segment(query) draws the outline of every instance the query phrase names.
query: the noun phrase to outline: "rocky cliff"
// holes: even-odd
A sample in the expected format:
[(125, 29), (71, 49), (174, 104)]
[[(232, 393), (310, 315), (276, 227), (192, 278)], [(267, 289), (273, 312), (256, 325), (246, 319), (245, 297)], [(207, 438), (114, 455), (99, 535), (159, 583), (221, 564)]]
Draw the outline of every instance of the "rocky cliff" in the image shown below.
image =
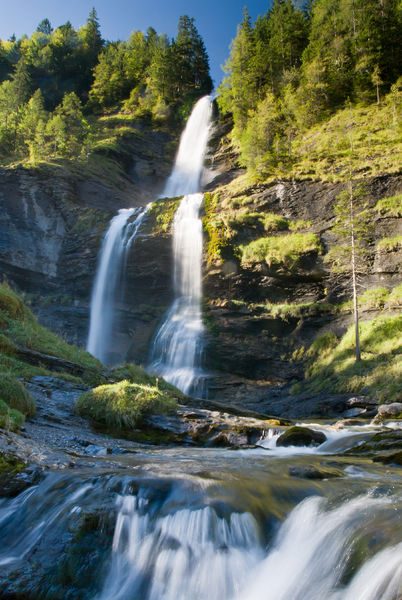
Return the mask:
[[(295, 359), (301, 349), (309, 346), (318, 335), (329, 330), (341, 335), (351, 321), (350, 311), (333, 309), (349, 297), (347, 281), (334, 278), (323, 258), (336, 240), (331, 230), (334, 219), (333, 204), (344, 184), (308, 180), (296, 181), (283, 180), (248, 186), (237, 164), (237, 157), (226, 140), (227, 125), (216, 123), (207, 161), (205, 210), (204, 311), (206, 330), (205, 365), (209, 372), (209, 397), (274, 414), (286, 413), (292, 416), (309, 412), (308, 398), (301, 399), (296, 409), (288, 388), (303, 377), (303, 362)], [(145, 127), (140, 135), (127, 139), (122, 150), (106, 157), (109, 161), (103, 169), (104, 156), (100, 155), (98, 167), (90, 169), (88, 165), (9, 169), (0, 171), (0, 267), (2, 275), (24, 292), (41, 321), (74, 342), (84, 345), (88, 329), (89, 301), (101, 241), (110, 219), (118, 208), (142, 205), (158, 196), (171, 167), (177, 136), (166, 131), (154, 131)], [(146, 363), (153, 335), (172, 298), (171, 225), (177, 200), (155, 203), (129, 255), (124, 300), (119, 307), (119, 335), (115, 350), (117, 360), (124, 358), (140, 363)], [(401, 218), (374, 212), (377, 200), (402, 192), (402, 175), (392, 174), (366, 180), (367, 195), (375, 218), (374, 234), (370, 244), (369, 269), (362, 282), (364, 288), (391, 288), (400, 282), (402, 266), (399, 249), (380, 249), (378, 241), (401, 233)], [(279, 236), (295, 233), (315, 242), (290, 264), (244, 261), (241, 249), (265, 235)], [(320, 411), (330, 413), (336, 401), (322, 404)]]

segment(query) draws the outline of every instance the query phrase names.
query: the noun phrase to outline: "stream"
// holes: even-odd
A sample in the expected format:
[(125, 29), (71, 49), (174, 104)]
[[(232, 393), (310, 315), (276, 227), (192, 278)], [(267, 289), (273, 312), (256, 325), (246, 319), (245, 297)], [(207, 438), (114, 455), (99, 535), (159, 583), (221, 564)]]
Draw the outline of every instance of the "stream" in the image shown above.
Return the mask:
[[(97, 456), (77, 461), (74, 469), (50, 470), (42, 481), (12, 498), (0, 500), (0, 580), (5, 598), (24, 592), (24, 598), (64, 598), (140, 600), (308, 600), (399, 600), (402, 588), (402, 479), (399, 469), (375, 464), (368, 460), (329, 452), (337, 447), (347, 447), (372, 434), (371, 430), (356, 432), (352, 428), (339, 434), (323, 448), (276, 448), (273, 435), (255, 449), (237, 450), (201, 448), (165, 448), (136, 446), (112, 457)], [(328, 469), (329, 476), (321, 480), (307, 479), (303, 474), (310, 468)], [(330, 430), (324, 424), (317, 429)]]

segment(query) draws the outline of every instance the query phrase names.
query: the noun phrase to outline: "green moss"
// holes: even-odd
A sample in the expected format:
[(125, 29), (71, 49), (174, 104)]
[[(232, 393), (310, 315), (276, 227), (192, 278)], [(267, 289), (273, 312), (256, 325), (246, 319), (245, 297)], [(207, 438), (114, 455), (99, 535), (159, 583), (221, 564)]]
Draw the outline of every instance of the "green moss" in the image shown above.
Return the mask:
[(28, 393), (23, 384), (12, 375), (4, 372), (0, 372), (0, 397), (10, 408), (15, 409), (27, 416), (31, 416), (35, 414), (35, 404), (29, 393)]
[(179, 206), (182, 197), (177, 197), (175, 198), (164, 198), (152, 203), (149, 213), (149, 218), (153, 220), (154, 224), (152, 229), (153, 233), (169, 233), (172, 227), (175, 214)]
[(7, 283), (2, 283), (0, 286), (0, 318), (4, 315), (13, 319), (22, 319), (28, 313), (21, 298), (11, 289)]
[(220, 201), (220, 197), (218, 193), (206, 193), (204, 197), (204, 207), (203, 228), (207, 235), (207, 246), (206, 250), (208, 265), (225, 257), (225, 253), (233, 254), (232, 241), (231, 242), (232, 235), (230, 230), (218, 213), (217, 209)]
[(298, 264), (301, 258), (307, 254), (314, 252), (319, 253), (321, 250), (321, 245), (319, 237), (315, 234), (311, 233), (294, 233), (285, 235), (261, 238), (252, 242), (243, 248), (242, 257), (242, 261), (243, 265), (265, 262), (271, 267), (277, 267), (292, 271)]
[(377, 250), (385, 252), (391, 251), (395, 251), (401, 249), (402, 249), (402, 235), (397, 235), (381, 239), (377, 244)]
[(155, 386), (134, 383), (124, 380), (114, 384), (100, 386), (81, 396), (77, 403), (77, 410), (80, 415), (88, 417), (95, 421), (114, 429), (132, 429), (141, 424), (146, 416), (152, 414), (164, 414), (175, 410), (177, 402), (174, 396), (168, 392), (162, 390)]
[(402, 380), (402, 363), (400, 354), (402, 345), (402, 316), (388, 316), (382, 315), (370, 321), (364, 321), (360, 323), (360, 332), (362, 355), (362, 360), (356, 363), (354, 353), (354, 325), (350, 327), (344, 336), (339, 340), (332, 334), (326, 334), (326, 338), (318, 338), (309, 349), (307, 353), (311, 361), (306, 373), (306, 388), (313, 392), (328, 391), (350, 393), (367, 393), (376, 398), (381, 402), (389, 402), (401, 400)]
[[(20, 460), (14, 456), (7, 454), (0, 453), (0, 476), (9, 475), (15, 475), (23, 471), (26, 465)], [(0, 412), (1, 410), (1, 404), (0, 406)]]
[(394, 196), (384, 198), (378, 201), (374, 209), (382, 216), (387, 217), (402, 217), (402, 193)]

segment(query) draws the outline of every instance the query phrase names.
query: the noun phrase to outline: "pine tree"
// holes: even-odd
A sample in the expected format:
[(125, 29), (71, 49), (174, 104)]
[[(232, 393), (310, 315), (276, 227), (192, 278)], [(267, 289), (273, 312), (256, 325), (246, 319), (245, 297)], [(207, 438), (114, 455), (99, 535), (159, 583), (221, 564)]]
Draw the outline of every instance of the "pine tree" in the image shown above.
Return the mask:
[(53, 30), (50, 22), (49, 19), (45, 18), (39, 23), (37, 28), (36, 31), (42, 33), (46, 35), (50, 35), (51, 34)]
[(173, 45), (173, 59), (172, 66), (175, 72), (177, 96), (183, 98), (189, 94), (196, 97), (208, 94), (212, 91), (213, 84), (209, 74), (209, 62), (204, 43), (195, 25), (194, 19), (187, 16), (181, 16), (179, 19), (177, 35)]

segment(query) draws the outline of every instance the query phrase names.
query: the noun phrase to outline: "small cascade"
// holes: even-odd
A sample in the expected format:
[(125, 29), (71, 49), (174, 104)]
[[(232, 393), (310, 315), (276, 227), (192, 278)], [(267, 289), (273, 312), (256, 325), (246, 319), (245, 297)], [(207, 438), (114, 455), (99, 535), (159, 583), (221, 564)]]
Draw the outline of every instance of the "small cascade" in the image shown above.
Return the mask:
[(211, 126), (212, 104), (209, 97), (203, 97), (195, 106), (182, 136), (175, 166), (162, 195), (166, 197), (184, 196), (176, 213), (173, 225), (174, 273), (174, 285), (175, 299), (155, 337), (151, 353), (151, 363), (150, 370), (162, 376), (185, 393), (199, 395), (203, 374), (201, 367), (203, 326), (201, 309), (202, 291), (202, 223), (199, 215), (204, 195), (199, 192), (205, 154)]
[(111, 363), (110, 356), (113, 345), (113, 333), (116, 323), (116, 303), (121, 299), (123, 287), (122, 282), (122, 276), (126, 262), (127, 254), (135, 239), (147, 211), (147, 207), (138, 209), (121, 209), (111, 221), (103, 241), (100, 254), (99, 263), (91, 300), (90, 325), (87, 346), (87, 350), (105, 364)]

